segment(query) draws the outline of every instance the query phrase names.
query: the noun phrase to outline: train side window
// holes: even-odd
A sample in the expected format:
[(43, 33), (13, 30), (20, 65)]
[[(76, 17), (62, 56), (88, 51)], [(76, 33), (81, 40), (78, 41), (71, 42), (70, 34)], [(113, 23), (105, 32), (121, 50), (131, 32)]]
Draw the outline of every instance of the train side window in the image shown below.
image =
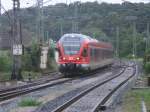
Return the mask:
[(97, 60), (96, 56), (97, 57), (98, 56), (97, 53), (98, 49), (97, 51), (97, 47), (95, 50), (95, 54), (94, 55)]
[(87, 57), (88, 55), (88, 50), (85, 48), (84, 47), (82, 54), (83, 57)]
[(93, 47), (92, 52), (92, 56), (94, 59), (95, 53), (95, 49)]
[(93, 57), (94, 51), (94, 49), (92, 47), (90, 50), (90, 56)]
[(90, 48), (90, 56), (92, 56), (92, 48)]

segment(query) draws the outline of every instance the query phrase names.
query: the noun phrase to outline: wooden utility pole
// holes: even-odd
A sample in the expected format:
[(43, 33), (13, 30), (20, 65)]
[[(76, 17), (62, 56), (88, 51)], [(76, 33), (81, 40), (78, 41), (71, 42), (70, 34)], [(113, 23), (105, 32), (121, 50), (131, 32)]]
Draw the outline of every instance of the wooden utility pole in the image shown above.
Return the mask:
[(21, 70), (21, 56), (23, 52), (22, 38), (21, 29), (20, 14), (20, 0), (13, 0), (13, 19), (12, 34), (12, 47), (13, 61), (13, 65), (11, 79), (15, 80), (14, 79), (20, 80), (22, 79)]

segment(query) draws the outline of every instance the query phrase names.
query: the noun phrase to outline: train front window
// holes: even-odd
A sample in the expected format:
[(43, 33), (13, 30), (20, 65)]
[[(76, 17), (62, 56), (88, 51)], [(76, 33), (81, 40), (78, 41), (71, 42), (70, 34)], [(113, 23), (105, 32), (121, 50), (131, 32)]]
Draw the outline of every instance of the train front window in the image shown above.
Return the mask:
[(71, 40), (65, 41), (63, 43), (64, 53), (67, 55), (74, 55), (78, 53), (80, 49), (80, 45), (81, 47), (80, 42), (81, 41), (76, 41), (78, 40), (74, 41), (75, 39), (72, 41)]
[(70, 55), (74, 55), (78, 53), (80, 49), (80, 46), (72, 46), (74, 45), (66, 46), (64, 44), (64, 50), (65, 54)]

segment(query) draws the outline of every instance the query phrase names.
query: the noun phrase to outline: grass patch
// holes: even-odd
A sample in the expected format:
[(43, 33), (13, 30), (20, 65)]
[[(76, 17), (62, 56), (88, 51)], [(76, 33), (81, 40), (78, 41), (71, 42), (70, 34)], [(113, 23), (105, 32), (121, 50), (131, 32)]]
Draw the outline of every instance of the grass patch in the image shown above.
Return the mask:
[(41, 105), (42, 103), (37, 101), (37, 100), (30, 98), (25, 98), (27, 99), (22, 99), (20, 103), (19, 102), (19, 106), (24, 107), (37, 106)]
[(23, 78), (24, 79), (28, 79), (29, 77), (29, 72), (31, 75), (32, 80), (33, 79), (37, 79), (37, 78), (41, 77), (41, 73), (39, 72), (32, 72), (24, 71), (22, 72)]
[(146, 104), (147, 109), (150, 110), (150, 89), (143, 89), (139, 90), (132, 90), (127, 93), (124, 99), (123, 106), (123, 112), (141, 112), (141, 102), (142, 98), (143, 98)]
[[(41, 73), (37, 72), (31, 72), (23, 71), (22, 74), (24, 80), (25, 78), (25, 80), (29, 78), (29, 72), (31, 74), (31, 78), (34, 79), (39, 79), (37, 78), (41, 77)], [(0, 81), (6, 81), (11, 79), (11, 72), (0, 72)]]
[(9, 50), (0, 50), (0, 56), (6, 56), (11, 52)]

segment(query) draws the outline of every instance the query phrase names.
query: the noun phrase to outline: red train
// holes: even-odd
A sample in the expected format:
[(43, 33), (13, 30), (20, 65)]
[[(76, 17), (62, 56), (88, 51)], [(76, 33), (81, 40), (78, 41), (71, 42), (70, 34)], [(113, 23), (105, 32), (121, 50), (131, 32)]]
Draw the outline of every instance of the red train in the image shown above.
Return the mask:
[(59, 53), (59, 57), (58, 61), (59, 69), (60, 72), (65, 74), (72, 73), (77, 73), (79, 72), (88, 70), (88, 71), (102, 67), (109, 65), (111, 65), (113, 62), (113, 48), (111, 44), (109, 43), (101, 42), (88, 36), (80, 34), (65, 34), (65, 35), (61, 37), (57, 44), (57, 48)]

